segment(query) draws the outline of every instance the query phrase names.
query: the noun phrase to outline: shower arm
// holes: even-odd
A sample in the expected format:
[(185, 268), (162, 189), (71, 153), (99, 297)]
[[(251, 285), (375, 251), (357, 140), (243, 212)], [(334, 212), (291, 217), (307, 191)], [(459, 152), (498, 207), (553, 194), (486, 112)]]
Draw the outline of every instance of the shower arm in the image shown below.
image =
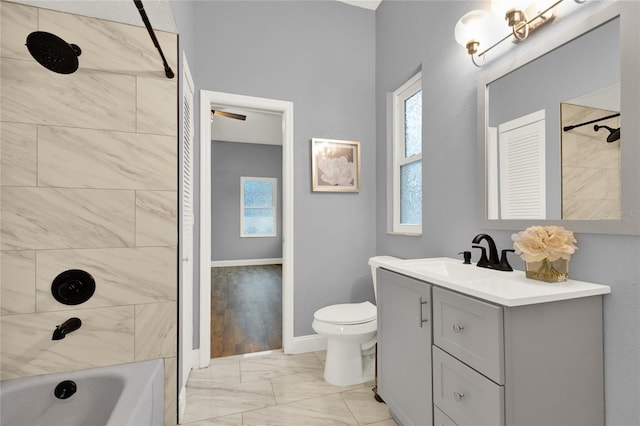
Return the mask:
[(172, 79), (175, 75), (168, 64), (161, 47), (158, 41), (154, 31), (151, 25), (141, 0), (133, 0), (139, 12), (149, 34), (162, 59), (164, 66), (165, 74), (167, 78)]
[(563, 131), (568, 131), (573, 129), (579, 127), (586, 125), (591, 124), (602, 121), (608, 119), (620, 116), (621, 115), (620, 113), (616, 113), (608, 116), (577, 124), (563, 127)]

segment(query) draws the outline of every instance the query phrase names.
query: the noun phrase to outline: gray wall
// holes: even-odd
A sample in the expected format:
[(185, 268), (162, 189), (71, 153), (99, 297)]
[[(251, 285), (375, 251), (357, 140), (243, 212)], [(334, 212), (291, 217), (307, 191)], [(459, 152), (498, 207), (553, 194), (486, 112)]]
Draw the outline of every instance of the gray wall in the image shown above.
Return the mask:
[[(377, 216), (377, 254), (388, 254), (403, 257), (456, 256), (459, 251), (469, 249), (474, 235), (480, 232), (490, 232), (500, 248), (511, 247), (510, 232), (479, 229), (475, 181), (478, 175), (476, 152), (476, 90), (479, 76), (501, 60), (496, 54), (489, 55), (487, 67), (481, 69), (474, 67), (464, 49), (454, 42), (453, 29), (458, 19), (468, 11), (486, 6), (484, 2), (416, 1), (383, 1), (376, 14), (376, 42)], [(571, 258), (570, 273), (572, 278), (611, 285), (613, 293), (604, 300), (606, 421), (608, 425), (636, 425), (640, 420), (638, 397), (640, 390), (640, 292), (639, 288), (640, 274), (640, 239), (636, 237), (587, 234), (577, 234), (579, 251)], [(387, 110), (386, 101), (387, 95), (423, 66), (423, 237), (387, 236)], [(605, 2), (593, 1), (577, 7), (572, 15), (561, 17), (523, 43), (505, 47), (512, 55), (528, 49), (604, 6)], [(518, 269), (523, 269), (523, 263), (516, 256), (511, 263)], [(640, 111), (630, 111), (630, 115), (637, 117)]]
[[(282, 257), (282, 146), (213, 141), (211, 151), (212, 161), (211, 198), (212, 202), (211, 211), (212, 251), (212, 261), (278, 258)], [(278, 216), (276, 237), (240, 238), (240, 210), (241, 176), (277, 178), (277, 206)]]
[(489, 85), (489, 125), (493, 127), (541, 109), (545, 109), (546, 141), (546, 203), (548, 219), (562, 219), (562, 191), (560, 129), (560, 104), (574, 98), (620, 82), (620, 20), (616, 19), (588, 33), (495, 81)]
[[(294, 101), (295, 113), (295, 256), (295, 335), (311, 334), (310, 317), (316, 307), (336, 302), (372, 298), (366, 259), (374, 253), (405, 257), (450, 256), (470, 247), (471, 238), (478, 232), (490, 231), (501, 248), (511, 246), (510, 232), (478, 229), (475, 183), (478, 174), (476, 155), (476, 88), (478, 76), (501, 58), (492, 53), (484, 70), (474, 67), (464, 49), (455, 43), (452, 33), (456, 22), (465, 12), (486, 6), (486, 2), (416, 1), (384, 1), (376, 13), (331, 2), (187, 2), (197, 15), (184, 20), (176, 13), (176, 23), (182, 38), (195, 28), (194, 52), (201, 52), (194, 62), (189, 59), (198, 88)], [(640, 242), (638, 237), (578, 234), (579, 250), (571, 259), (571, 277), (611, 285), (613, 293), (605, 298), (605, 364), (607, 425), (639, 424), (640, 360), (640, 268)], [(387, 236), (387, 95), (423, 67), (424, 153), (424, 229), (422, 238)], [(310, 192), (309, 140), (312, 136), (360, 140), (363, 144), (363, 188), (359, 194), (314, 194)], [(572, 15), (561, 17), (520, 45), (504, 46), (503, 51), (521, 52), (604, 6), (606, 2), (590, 1), (578, 7)], [(517, 257), (511, 263), (520, 270), (524, 266)]]
[[(374, 300), (367, 260), (375, 253), (375, 85), (375, 13), (371, 11), (332, 1), (250, 1), (222, 2), (195, 2), (195, 52), (199, 52), (194, 71), (197, 89), (210, 90), (290, 101), (294, 104), (294, 322), (294, 336), (313, 334), (311, 326), (314, 311), (326, 305), (353, 301)], [(310, 140), (314, 137), (360, 141), (362, 159), (361, 189), (359, 193), (311, 193)]]

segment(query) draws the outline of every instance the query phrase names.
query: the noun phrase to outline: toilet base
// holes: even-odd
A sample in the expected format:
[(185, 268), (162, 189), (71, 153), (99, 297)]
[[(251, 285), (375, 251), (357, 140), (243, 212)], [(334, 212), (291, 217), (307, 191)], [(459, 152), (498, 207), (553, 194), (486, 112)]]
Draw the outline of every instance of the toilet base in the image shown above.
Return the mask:
[(328, 343), (326, 361), (324, 373), (324, 378), (327, 383), (338, 386), (348, 386), (363, 383), (372, 379), (363, 373), (362, 353), (360, 342), (349, 339), (334, 338), (328, 339)]

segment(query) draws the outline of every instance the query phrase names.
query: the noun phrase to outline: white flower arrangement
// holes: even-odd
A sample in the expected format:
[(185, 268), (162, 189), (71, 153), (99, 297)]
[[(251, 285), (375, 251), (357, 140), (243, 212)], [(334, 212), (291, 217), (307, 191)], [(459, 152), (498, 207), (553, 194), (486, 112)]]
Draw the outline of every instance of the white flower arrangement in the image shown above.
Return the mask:
[(514, 243), (515, 252), (526, 262), (540, 262), (546, 259), (551, 262), (561, 259), (568, 260), (577, 249), (576, 245), (577, 241), (574, 237), (573, 232), (567, 230), (559, 226), (532, 226), (511, 236)]

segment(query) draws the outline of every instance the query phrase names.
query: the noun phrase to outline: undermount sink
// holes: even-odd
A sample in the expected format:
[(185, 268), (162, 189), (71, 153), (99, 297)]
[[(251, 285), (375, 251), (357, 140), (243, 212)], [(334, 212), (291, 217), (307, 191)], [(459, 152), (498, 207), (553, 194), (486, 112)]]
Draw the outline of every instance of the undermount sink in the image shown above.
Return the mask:
[(429, 275), (434, 274), (444, 276), (457, 281), (466, 281), (494, 277), (498, 274), (505, 274), (505, 272), (499, 271), (495, 271), (484, 268), (479, 268), (474, 264), (464, 264), (460, 261), (447, 258), (433, 258), (431, 259), (409, 259), (400, 261), (398, 264), (412, 269), (415, 272)]

